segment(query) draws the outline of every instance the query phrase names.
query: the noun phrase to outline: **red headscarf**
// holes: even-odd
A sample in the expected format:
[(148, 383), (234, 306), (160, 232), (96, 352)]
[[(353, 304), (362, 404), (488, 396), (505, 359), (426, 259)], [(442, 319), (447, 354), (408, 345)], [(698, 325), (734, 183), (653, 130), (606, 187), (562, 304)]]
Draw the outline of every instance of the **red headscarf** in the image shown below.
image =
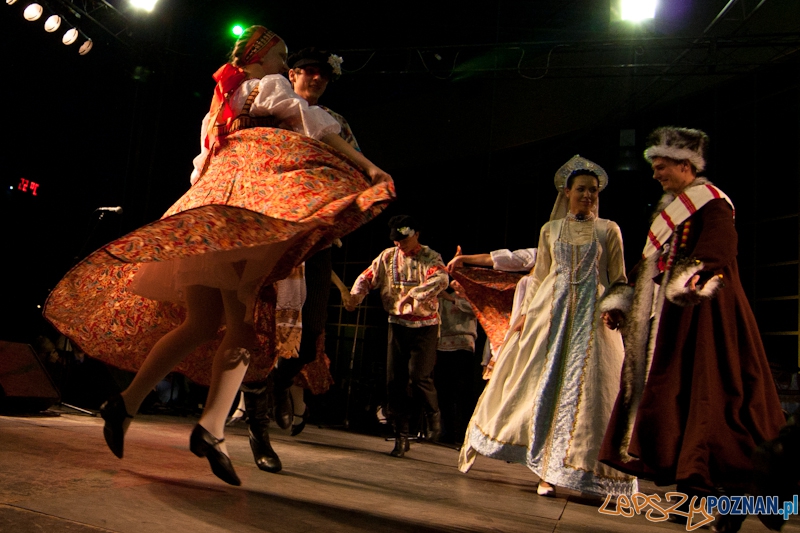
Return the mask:
[(239, 62), (239, 66), (234, 66), (228, 62), (221, 67), (214, 73), (213, 78), (217, 82), (211, 104), (209, 114), (212, 119), (206, 132), (205, 145), (208, 149), (213, 139), (213, 131), (216, 125), (226, 125), (235, 118), (233, 110), (228, 102), (233, 91), (250, 76), (241, 67), (260, 62), (269, 50), (282, 39), (264, 26), (256, 26), (245, 46), (245, 51)]

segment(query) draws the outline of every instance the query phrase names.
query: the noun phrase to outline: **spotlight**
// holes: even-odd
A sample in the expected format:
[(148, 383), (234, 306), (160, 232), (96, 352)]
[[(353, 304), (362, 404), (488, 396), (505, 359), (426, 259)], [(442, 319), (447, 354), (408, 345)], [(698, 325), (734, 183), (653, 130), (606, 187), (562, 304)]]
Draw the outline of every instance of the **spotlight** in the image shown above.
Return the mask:
[(71, 45), (77, 40), (78, 36), (78, 29), (72, 28), (65, 32), (62, 38), (62, 43), (66, 45)]
[(130, 4), (134, 7), (142, 9), (148, 12), (150, 12), (153, 10), (157, 0), (130, 0)]
[(6, 0), (6, 2), (8, 5), (12, 5), (12, 4), (16, 3), (17, 0)]
[(656, 6), (657, 0), (621, 0), (621, 19), (633, 22), (640, 22), (645, 20), (652, 19), (655, 17)]
[(52, 15), (48, 17), (44, 25), (45, 31), (49, 32), (53, 32), (57, 30), (61, 24), (61, 17), (57, 15)]
[(32, 3), (26, 7), (23, 13), (24, 18), (29, 21), (36, 21), (41, 17), (43, 10), (42, 6), (36, 3)]
[(232, 34), (236, 37), (238, 38), (239, 37), (243, 34), (244, 30), (244, 29), (241, 25), (237, 24), (236, 23), (231, 29)]
[(83, 43), (79, 49), (79, 53), (80, 55), (84, 55), (88, 54), (91, 49), (92, 49), (93, 43), (91, 39), (89, 39)]

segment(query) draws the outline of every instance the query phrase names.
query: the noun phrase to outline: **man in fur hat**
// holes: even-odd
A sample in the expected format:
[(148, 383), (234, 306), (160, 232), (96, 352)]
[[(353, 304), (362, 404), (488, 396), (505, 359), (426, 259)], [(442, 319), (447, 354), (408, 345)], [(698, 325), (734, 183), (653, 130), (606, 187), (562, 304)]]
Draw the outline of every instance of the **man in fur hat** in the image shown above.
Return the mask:
[(602, 306), (618, 319), (624, 317), (625, 359), (621, 386), (600, 455), (601, 460), (625, 472), (666, 485), (676, 484), (681, 492), (704, 495), (723, 490), (737, 495), (745, 491), (752, 471), (751, 454), (761, 442), (775, 438), (785, 422), (756, 322), (739, 280), (733, 203), (722, 191), (697, 174), (704, 170), (708, 138), (703, 131), (665, 126), (652, 132), (644, 155), (665, 192), (653, 218), (641, 261), (630, 277), (636, 284), (610, 294)]

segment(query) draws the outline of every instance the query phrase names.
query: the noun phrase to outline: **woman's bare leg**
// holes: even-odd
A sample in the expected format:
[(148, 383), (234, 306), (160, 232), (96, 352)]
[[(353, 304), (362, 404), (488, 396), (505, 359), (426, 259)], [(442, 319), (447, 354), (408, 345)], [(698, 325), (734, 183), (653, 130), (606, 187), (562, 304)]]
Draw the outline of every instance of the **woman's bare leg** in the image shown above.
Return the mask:
[[(161, 380), (190, 353), (201, 344), (214, 337), (220, 326), (224, 307), (219, 289), (195, 285), (186, 288), (187, 317), (182, 324), (162, 337), (153, 347), (128, 388), (121, 393), (127, 412), (135, 415), (145, 398)], [(123, 426), (126, 430), (132, 419), (126, 419)]]
[[(225, 423), (231, 407), (236, 397), (249, 364), (250, 356), (256, 344), (256, 335), (252, 325), (245, 323), (245, 305), (238, 300), (236, 291), (221, 291), (224, 306), (226, 331), (225, 336), (214, 358), (210, 387), (206, 405), (198, 423), (218, 439), (224, 436)], [(223, 442), (220, 447), (224, 453), (228, 454)]]

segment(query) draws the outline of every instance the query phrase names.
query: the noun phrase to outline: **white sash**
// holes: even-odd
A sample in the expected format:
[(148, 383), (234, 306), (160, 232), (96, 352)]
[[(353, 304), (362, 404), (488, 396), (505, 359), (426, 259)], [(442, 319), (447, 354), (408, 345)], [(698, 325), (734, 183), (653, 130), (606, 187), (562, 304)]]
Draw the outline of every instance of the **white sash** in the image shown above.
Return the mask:
[(681, 224), (711, 200), (722, 198), (731, 206), (735, 213), (735, 209), (729, 197), (715, 186), (707, 183), (703, 185), (688, 188), (671, 202), (653, 221), (650, 228), (647, 241), (642, 254), (643, 258), (648, 257), (662, 248), (663, 244), (667, 242), (677, 226)]

